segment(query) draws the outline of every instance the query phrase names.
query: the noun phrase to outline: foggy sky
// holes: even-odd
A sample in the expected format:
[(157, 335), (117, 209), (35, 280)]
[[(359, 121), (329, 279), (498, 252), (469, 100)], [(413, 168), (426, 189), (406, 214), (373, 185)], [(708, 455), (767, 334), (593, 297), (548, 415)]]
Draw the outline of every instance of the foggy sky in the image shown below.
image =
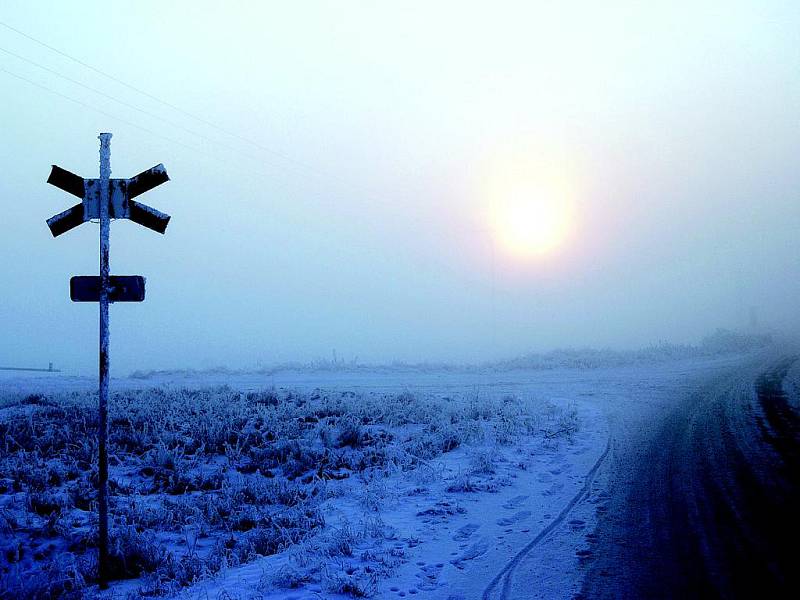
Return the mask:
[[(71, 371), (92, 372), (97, 360), (97, 306), (69, 302), (69, 276), (97, 273), (97, 224), (88, 224), (52, 240), (44, 220), (74, 203), (73, 198), (44, 182), (53, 163), (89, 178), (98, 176), (98, 132), (112, 131), (112, 177), (128, 177), (163, 161), (172, 180), (140, 199), (173, 216), (165, 237), (128, 222), (112, 223), (111, 272), (147, 276), (146, 302), (116, 305), (111, 308), (112, 371), (121, 375), (138, 368), (247, 366), (331, 356), (364, 361), (478, 361), (560, 346), (632, 347), (661, 341), (693, 342), (717, 327), (742, 327), (753, 305), (766, 325), (796, 328), (800, 276), (800, 6), (795, 2), (622, 2), (216, 3), (194, 2), (4, 2), (0, 20), (154, 97), (143, 95), (0, 25), (0, 47), (80, 82), (82, 87), (0, 50), (2, 246), (0, 320), (0, 365), (45, 366), (48, 361)], [(495, 167), (520, 156), (567, 174), (575, 192), (570, 234), (555, 251), (531, 259), (512, 255), (490, 225), (487, 180)]]

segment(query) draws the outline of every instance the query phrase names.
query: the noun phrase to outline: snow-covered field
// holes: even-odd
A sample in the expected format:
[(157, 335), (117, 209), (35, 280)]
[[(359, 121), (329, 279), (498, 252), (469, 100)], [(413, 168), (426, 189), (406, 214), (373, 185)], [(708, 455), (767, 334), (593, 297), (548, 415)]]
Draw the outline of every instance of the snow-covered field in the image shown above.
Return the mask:
[[(610, 433), (621, 411), (643, 413), (663, 407), (693, 379), (742, 359), (729, 357), (704, 357), (625, 367), (586, 369), (434, 371), (280, 372), (269, 375), (225, 374), (155, 375), (146, 379), (114, 379), (111, 412), (111, 473), (118, 573), (130, 579), (114, 584), (103, 596), (178, 595), (189, 598), (330, 598), (362, 596), (385, 598), (570, 598), (578, 591), (585, 564), (590, 561), (594, 520), (606, 507), (604, 461), (614, 442)], [(94, 513), (94, 379), (53, 375), (20, 378), (6, 373), (0, 381), (2, 439), (0, 481), (1, 598), (36, 591), (86, 596), (92, 589)]]

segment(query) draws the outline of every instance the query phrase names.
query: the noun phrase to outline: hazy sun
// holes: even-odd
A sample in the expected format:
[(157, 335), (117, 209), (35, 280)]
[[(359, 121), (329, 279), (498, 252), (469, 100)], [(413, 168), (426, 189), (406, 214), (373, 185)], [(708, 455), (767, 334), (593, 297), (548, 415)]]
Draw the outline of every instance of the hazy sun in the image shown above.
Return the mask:
[(519, 258), (531, 258), (540, 257), (554, 252), (566, 242), (572, 231), (574, 222), (572, 186), (560, 168), (556, 169), (542, 161), (528, 161), (518, 159), (496, 170), (490, 179), (488, 193), (491, 226), (496, 240), (506, 252)]
[(563, 243), (569, 231), (570, 217), (563, 199), (547, 197), (545, 193), (530, 190), (525, 196), (508, 198), (498, 202), (495, 208), (494, 225), (499, 241), (512, 253), (522, 257), (543, 255), (554, 250)]

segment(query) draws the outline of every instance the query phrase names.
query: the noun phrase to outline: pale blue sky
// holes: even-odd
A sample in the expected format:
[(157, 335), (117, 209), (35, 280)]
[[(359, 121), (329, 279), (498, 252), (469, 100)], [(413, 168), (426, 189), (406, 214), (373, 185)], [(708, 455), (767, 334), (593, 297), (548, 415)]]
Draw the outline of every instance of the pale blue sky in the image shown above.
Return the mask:
[[(89, 223), (53, 241), (43, 220), (71, 204), (70, 197), (45, 183), (52, 162), (85, 176), (97, 176), (97, 132), (112, 131), (112, 176), (125, 178), (162, 161), (173, 180), (141, 199), (174, 217), (164, 237), (123, 221), (112, 226), (112, 272), (148, 276), (148, 298), (143, 304), (112, 307), (113, 368), (121, 375), (135, 368), (218, 365), (243, 366), (331, 356), (366, 360), (479, 360), (566, 345), (632, 346), (665, 340), (691, 342), (715, 327), (743, 325), (750, 305), (759, 305), (763, 321), (794, 328), (800, 287), (800, 169), (800, 8), (796, 2), (328, 2), (5, 2), (0, 7), (1, 21), (177, 108), (155, 101), (0, 25), (2, 210), (4, 215), (0, 364), (55, 364), (90, 372), (96, 363), (96, 306), (69, 303), (68, 278), (97, 270), (97, 226)], [(487, 181), (516, 159), (570, 180), (570, 230), (559, 246), (544, 256), (516, 257), (493, 226), (491, 210), (505, 199)], [(78, 85), (17, 57), (21, 56), (83, 84)]]

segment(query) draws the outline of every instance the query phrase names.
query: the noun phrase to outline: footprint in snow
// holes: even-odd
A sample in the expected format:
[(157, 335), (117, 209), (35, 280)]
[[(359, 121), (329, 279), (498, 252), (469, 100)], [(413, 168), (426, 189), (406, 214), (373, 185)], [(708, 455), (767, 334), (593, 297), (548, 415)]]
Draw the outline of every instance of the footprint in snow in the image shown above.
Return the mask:
[(502, 518), (496, 521), (497, 525), (505, 527), (511, 525), (528, 518), (533, 514), (529, 511), (520, 511), (511, 516)]
[(428, 591), (433, 590), (443, 585), (439, 580), (444, 563), (428, 564), (420, 570), (416, 575), (420, 580), (418, 587), (419, 589)]
[(537, 480), (541, 483), (546, 483), (552, 480), (553, 478), (551, 474), (550, 473), (542, 472), (544, 473), (540, 473), (537, 477)]
[(484, 555), (488, 551), (489, 545), (489, 539), (483, 538), (472, 544), (466, 549), (456, 558), (450, 561), (458, 569), (463, 570), (466, 566), (464, 563)]
[(579, 519), (574, 519), (569, 521), (569, 525), (572, 530), (574, 531), (578, 531), (584, 529), (586, 525), (584, 520)]
[(479, 524), (470, 523), (470, 524), (465, 525), (458, 529), (456, 534), (451, 538), (455, 541), (464, 541), (468, 539), (480, 528)]
[(556, 482), (552, 484), (548, 489), (542, 492), (542, 495), (546, 496), (550, 496), (554, 494), (564, 488), (564, 484)]
[(529, 496), (525, 495), (521, 495), (509, 499), (506, 503), (502, 505), (503, 508), (511, 510), (518, 508), (525, 503)]

